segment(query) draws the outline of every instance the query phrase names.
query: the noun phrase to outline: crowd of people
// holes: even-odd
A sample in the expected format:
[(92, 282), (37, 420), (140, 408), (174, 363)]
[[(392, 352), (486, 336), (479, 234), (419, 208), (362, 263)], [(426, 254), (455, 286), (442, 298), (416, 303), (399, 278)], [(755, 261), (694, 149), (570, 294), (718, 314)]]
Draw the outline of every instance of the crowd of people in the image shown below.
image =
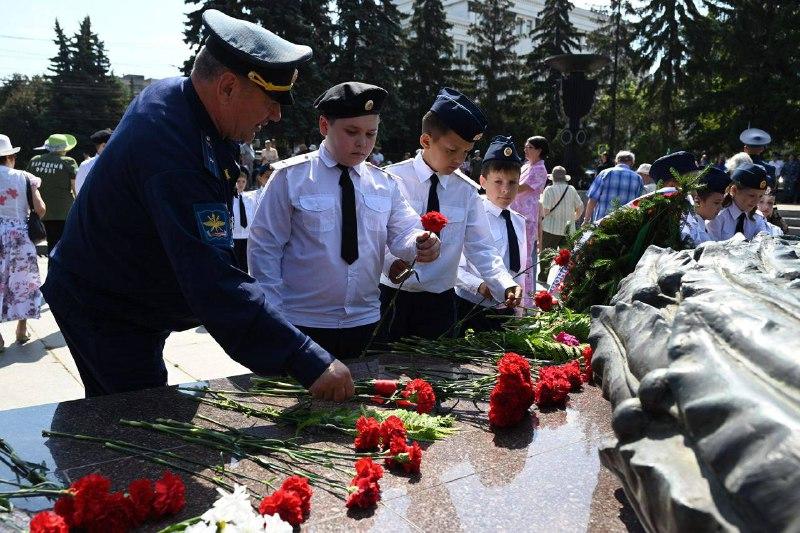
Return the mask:
[[(31, 209), (41, 217), (47, 204), (48, 277), (42, 291), (73, 355), (89, 396), (163, 385), (167, 377), (161, 354), (168, 333), (202, 323), (228, 354), (257, 373), (288, 372), (320, 398), (342, 400), (354, 393), (348, 369), (338, 361), (362, 355), (374, 345), (411, 336), (430, 338), (501, 327), (506, 318), (532, 307), (539, 251), (562, 246), (579, 221), (596, 223), (613, 210), (658, 187), (675, 186), (673, 174), (702, 171), (692, 154), (679, 151), (636, 169), (634, 153), (623, 151), (594, 178), (585, 205), (563, 166), (546, 167), (550, 149), (547, 139), (536, 134), (525, 140), (522, 157), (510, 136), (494, 136), (483, 155), (475, 150), (490, 122), (478, 105), (456, 89), (444, 88), (431, 97), (431, 108), (421, 117), (420, 148), (392, 164), (376, 146), (386, 89), (354, 81), (332, 86), (313, 103), (319, 114), (320, 146), (301, 145), (284, 160), (271, 139), (256, 153), (251, 140), (266, 122), (281, 120), (280, 106), (291, 103), (297, 65), (311, 58), (310, 48), (291, 44), (265, 30), (210, 9), (202, 16), (210, 36), (196, 57), (191, 77), (159, 81), (138, 95), (115, 130), (100, 130), (92, 136), (97, 155), (79, 165), (66, 154), (77, 144), (73, 135), (52, 134), (25, 171), (14, 170), (16, 147), (0, 135), (0, 261), (4, 274), (2, 320), (20, 320), (16, 339), (25, 341), (25, 319), (38, 316), (41, 293), (34, 248), (25, 231)], [(683, 230), (694, 243), (765, 231), (776, 234), (774, 200), (757, 143), (749, 141), (727, 170), (707, 169)], [(283, 53), (277, 69), (269, 53)], [(425, 227), (426, 216), (436, 218), (434, 227)], [(145, 161), (135, 155), (143, 149), (150, 155)], [(26, 204), (25, 186), (33, 195)]]

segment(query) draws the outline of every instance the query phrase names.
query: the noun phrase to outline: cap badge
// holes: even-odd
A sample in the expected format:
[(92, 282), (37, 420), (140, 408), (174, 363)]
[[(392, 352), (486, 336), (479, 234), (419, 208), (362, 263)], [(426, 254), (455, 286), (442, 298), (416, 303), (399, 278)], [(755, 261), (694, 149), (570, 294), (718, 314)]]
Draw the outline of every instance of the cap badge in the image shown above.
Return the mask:
[(483, 137), (483, 133), (478, 133), (478, 134), (474, 136), (473, 141), (477, 141), (481, 139)]
[(503, 153), (506, 157), (510, 157), (512, 155), (513, 151), (511, 147), (506, 147), (503, 152)]
[(765, 189), (767, 185), (767, 182), (762, 180), (760, 183), (759, 188), (761, 189)]
[(364, 108), (366, 111), (370, 111), (373, 109), (374, 105), (374, 104), (373, 100), (367, 100), (364, 106)]

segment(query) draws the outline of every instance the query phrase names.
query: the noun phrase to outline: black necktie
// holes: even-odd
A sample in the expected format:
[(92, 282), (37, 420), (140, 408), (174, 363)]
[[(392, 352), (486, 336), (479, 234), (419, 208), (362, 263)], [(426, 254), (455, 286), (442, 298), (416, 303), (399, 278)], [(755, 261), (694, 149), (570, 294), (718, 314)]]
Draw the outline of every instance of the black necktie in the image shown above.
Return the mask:
[(505, 219), (507, 232), (509, 253), (509, 269), (514, 272), (520, 272), (520, 252), (518, 240), (512, 221), (510, 212), (507, 208), (501, 211), (501, 216)]
[(356, 219), (355, 192), (354, 187), (349, 172), (349, 168), (342, 165), (336, 165), (341, 169), (341, 173), (339, 183), (341, 190), (342, 226), (341, 256), (348, 264), (352, 264), (358, 257), (357, 223)]
[(437, 187), (439, 180), (438, 176), (434, 173), (430, 178), (430, 185), (427, 204), (426, 208), (426, 212), (435, 211), (439, 212), (440, 210), (439, 197), (438, 199)]
[(247, 228), (248, 222), (244, 203), (243, 202), (243, 196), (241, 193), (238, 195), (239, 201), (239, 212), (240, 224), (242, 228)]
[(744, 223), (746, 215), (743, 211), (738, 217), (735, 232), (744, 234)]

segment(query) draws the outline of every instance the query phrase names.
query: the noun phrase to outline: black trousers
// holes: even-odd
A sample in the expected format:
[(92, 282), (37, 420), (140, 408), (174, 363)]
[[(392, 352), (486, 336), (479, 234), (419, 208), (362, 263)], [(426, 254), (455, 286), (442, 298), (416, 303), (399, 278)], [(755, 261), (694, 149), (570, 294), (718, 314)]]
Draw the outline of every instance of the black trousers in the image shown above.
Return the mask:
[[(471, 329), (476, 332), (493, 331), (498, 331), (502, 329), (504, 323), (515, 314), (513, 309), (502, 309), (488, 308), (480, 306), (476, 308), (474, 303), (456, 295), (456, 303), (458, 319), (460, 321), (464, 320), (456, 334), (462, 336), (467, 329)], [(470, 318), (465, 319), (469, 314)]]
[(59, 270), (52, 262), (47, 281), (42, 290), (79, 371), (85, 390), (86, 398), (167, 385), (167, 371), (163, 359), (163, 348), (170, 331), (148, 328), (113, 318), (99, 310), (87, 307), (71, 295), (64, 287), (65, 282), (59, 274)]
[(453, 336), (452, 328), (456, 321), (455, 293), (453, 288), (441, 293), (396, 291), (396, 289), (380, 284), (380, 290), (381, 312), (382, 316), (386, 313), (393, 298), (397, 294), (393, 311), (388, 315), (385, 321), (386, 327), (380, 334), (382, 342), (393, 342), (405, 337), (416, 336), (431, 339), (436, 339), (444, 335)]
[(542, 249), (547, 248), (559, 249), (566, 241), (566, 236), (553, 234), (543, 231), (542, 234), (542, 240), (541, 247)]
[(247, 255), (247, 247), (248, 239), (233, 239), (234, 247), (234, 252), (239, 268), (245, 272), (249, 272), (248, 268)]
[(336, 358), (342, 360), (357, 358), (361, 356), (369, 341), (378, 322), (370, 324), (348, 328), (318, 328), (302, 326), (294, 326), (307, 335), (318, 344)]
[(52, 251), (61, 238), (65, 227), (65, 220), (48, 220), (44, 219), (43, 222), (46, 231), (47, 251), (49, 257)]

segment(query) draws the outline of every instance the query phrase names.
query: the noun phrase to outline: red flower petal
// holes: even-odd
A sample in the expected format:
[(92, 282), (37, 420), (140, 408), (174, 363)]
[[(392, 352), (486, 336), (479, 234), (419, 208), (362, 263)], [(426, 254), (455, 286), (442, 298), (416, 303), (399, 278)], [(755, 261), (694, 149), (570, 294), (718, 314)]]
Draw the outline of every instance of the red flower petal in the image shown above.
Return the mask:
[(162, 476), (155, 484), (155, 497), (153, 503), (154, 516), (159, 518), (168, 515), (176, 514), (185, 506), (185, 487), (181, 478), (166, 470)]
[(430, 211), (421, 216), (421, 222), (424, 229), (439, 234), (446, 225), (447, 225), (448, 221), (444, 215), (436, 211)]
[(278, 514), (280, 518), (293, 526), (298, 526), (304, 522), (303, 502), (301, 496), (292, 491), (280, 489), (271, 495), (264, 498), (259, 506), (259, 513), (263, 515), (273, 515)]
[(69, 533), (69, 528), (63, 517), (52, 511), (45, 511), (37, 514), (31, 521), (29, 525), (30, 531), (32, 533)]

